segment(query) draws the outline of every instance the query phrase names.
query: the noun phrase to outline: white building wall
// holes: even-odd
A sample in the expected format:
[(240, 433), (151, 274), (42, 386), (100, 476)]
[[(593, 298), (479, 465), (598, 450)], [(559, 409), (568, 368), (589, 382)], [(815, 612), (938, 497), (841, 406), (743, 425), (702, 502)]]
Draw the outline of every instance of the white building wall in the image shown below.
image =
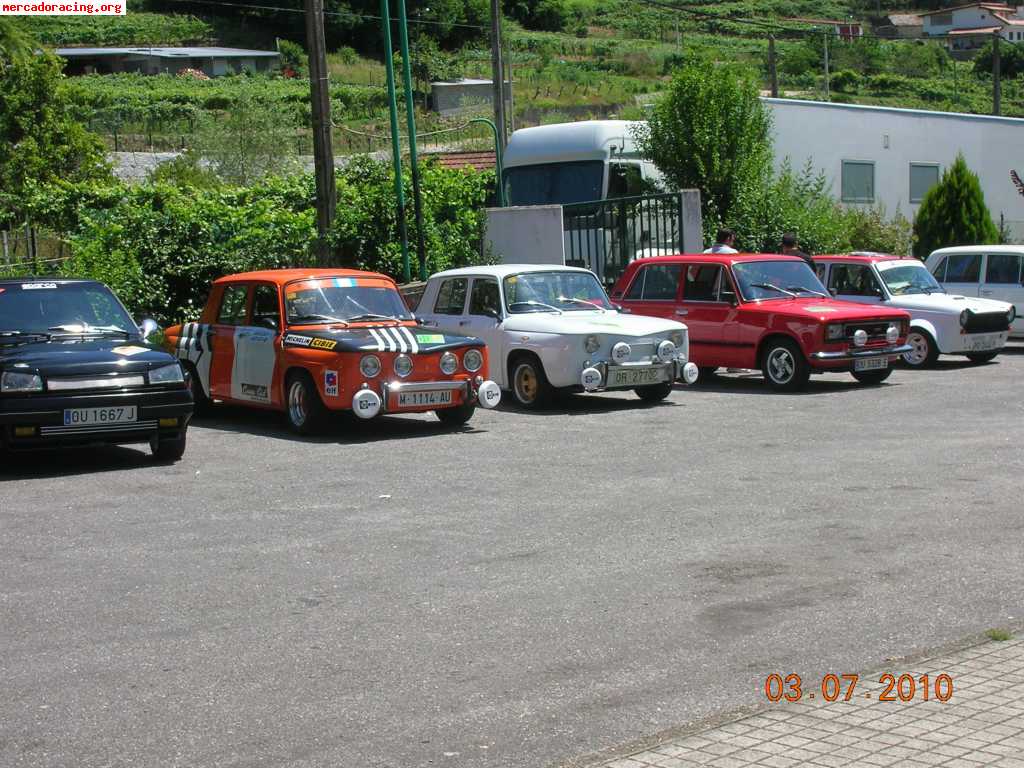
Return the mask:
[(920, 204), (910, 202), (910, 163), (938, 163), (942, 172), (954, 161), (958, 152), (962, 152), (969, 168), (979, 176), (987, 204), (997, 225), (1003, 214), (1015, 239), (1024, 241), (1024, 200), (1012, 183), (1008, 172), (1014, 168), (1024, 177), (1024, 119), (1020, 119), (780, 99), (763, 99), (773, 114), (776, 164), (781, 165), (787, 157), (792, 167), (799, 171), (809, 159), (815, 169), (825, 172), (837, 199), (841, 196), (842, 160), (866, 160), (875, 162), (875, 202), (883, 204), (889, 216), (898, 211), (912, 220)]
[[(952, 11), (952, 23), (943, 25), (936, 24), (934, 20), (941, 20), (945, 14), (931, 15), (924, 17), (924, 29), (926, 34), (933, 35), (944, 35), (953, 29), (966, 29), (998, 26), (1002, 23), (987, 10), (978, 6), (971, 7)], [(1002, 14), (1009, 15), (1012, 11)]]

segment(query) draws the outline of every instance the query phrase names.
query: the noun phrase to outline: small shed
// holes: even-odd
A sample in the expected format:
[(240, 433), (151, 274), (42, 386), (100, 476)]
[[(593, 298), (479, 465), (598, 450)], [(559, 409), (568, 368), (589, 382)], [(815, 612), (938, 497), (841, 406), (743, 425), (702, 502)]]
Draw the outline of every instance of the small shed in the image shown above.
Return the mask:
[[(476, 79), (464, 78), (457, 81), (440, 81), (431, 83), (431, 108), (443, 116), (462, 114), (491, 108), (493, 104), (493, 81), (489, 79)], [(509, 83), (505, 81), (505, 94), (510, 93)]]
[(889, 13), (876, 28), (877, 34), (884, 37), (899, 39), (914, 39), (923, 37), (924, 23), (922, 17), (915, 13)]
[(280, 54), (276, 51), (267, 51), (220, 47), (148, 47), (72, 47), (56, 49), (56, 54), (66, 60), (65, 71), (66, 75), (101, 74), (131, 72), (150, 75), (167, 73), (174, 74), (184, 69), (199, 70), (211, 77), (244, 72), (264, 72), (279, 68)]

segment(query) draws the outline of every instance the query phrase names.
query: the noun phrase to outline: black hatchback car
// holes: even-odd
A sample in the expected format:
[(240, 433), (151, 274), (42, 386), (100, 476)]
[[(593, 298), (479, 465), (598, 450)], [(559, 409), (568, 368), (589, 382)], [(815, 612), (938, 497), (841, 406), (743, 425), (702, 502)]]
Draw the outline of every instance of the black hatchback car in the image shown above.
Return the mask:
[(0, 450), (16, 450), (100, 443), (127, 443), (148, 442), (157, 460), (174, 461), (183, 456), (193, 403), (183, 369), (174, 357), (144, 341), (156, 325), (147, 319), (140, 330), (111, 290), (97, 281), (36, 278), (0, 279)]

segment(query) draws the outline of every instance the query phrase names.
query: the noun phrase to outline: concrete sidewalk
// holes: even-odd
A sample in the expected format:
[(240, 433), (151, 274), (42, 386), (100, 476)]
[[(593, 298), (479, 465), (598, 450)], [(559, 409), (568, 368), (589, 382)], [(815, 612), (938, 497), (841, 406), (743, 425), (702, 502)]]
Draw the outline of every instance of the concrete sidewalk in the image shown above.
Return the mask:
[[(754, 713), (696, 731), (624, 757), (596, 763), (607, 768), (689, 768), (694, 765), (721, 768), (812, 766), (819, 768), (843, 766), (923, 766), (1024, 768), (1024, 636), (1003, 642), (987, 642), (952, 653), (901, 665), (860, 677), (852, 700), (829, 702), (822, 698), (821, 680), (802, 680), (803, 697), (797, 702), (780, 701)], [(926, 703), (919, 690), (910, 702), (878, 700), (886, 686), (878, 681), (887, 671), (898, 677), (906, 672), (916, 680), (927, 673), (932, 681), (943, 672), (953, 679), (953, 695), (945, 704), (932, 695)]]

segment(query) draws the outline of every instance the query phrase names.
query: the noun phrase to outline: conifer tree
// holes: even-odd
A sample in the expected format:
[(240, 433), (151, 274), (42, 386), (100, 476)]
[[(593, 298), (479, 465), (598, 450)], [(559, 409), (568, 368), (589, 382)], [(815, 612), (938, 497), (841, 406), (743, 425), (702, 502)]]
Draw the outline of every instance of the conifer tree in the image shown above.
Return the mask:
[(969, 169), (962, 155), (958, 154), (954, 163), (944, 172), (940, 181), (925, 194), (914, 223), (914, 255), (924, 260), (934, 249), (950, 246), (997, 243), (999, 239), (999, 232), (985, 203), (978, 176)]

